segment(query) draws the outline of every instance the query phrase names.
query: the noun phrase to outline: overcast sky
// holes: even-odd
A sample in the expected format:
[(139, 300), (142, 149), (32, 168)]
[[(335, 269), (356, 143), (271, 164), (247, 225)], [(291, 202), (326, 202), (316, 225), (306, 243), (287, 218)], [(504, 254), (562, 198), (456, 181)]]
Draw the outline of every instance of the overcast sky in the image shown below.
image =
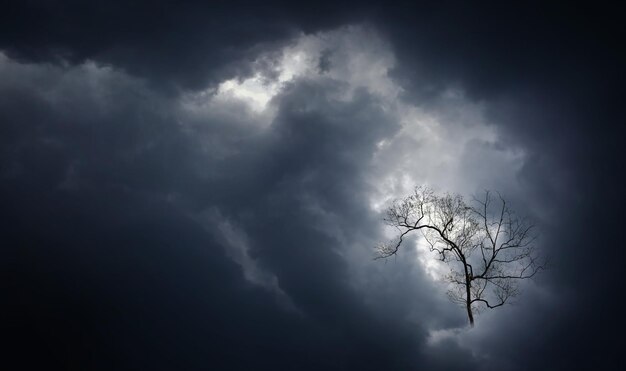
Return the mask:
[[(475, 6), (446, 2), (435, 5), (363, 5), (358, 2), (314, 2), (295, 5), (157, 1), (16, 1), (0, 14), (0, 270), (2, 274), (2, 337), (9, 341), (0, 362), (19, 364), (10, 369), (119, 370), (528, 370), (618, 369), (625, 367), (619, 340), (625, 332), (620, 296), (624, 289), (623, 100), (622, 20), (614, 9), (561, 6)], [(480, 313), (473, 329), (468, 326), (464, 311), (448, 300), (440, 266), (416, 238), (408, 241), (396, 258), (374, 261), (375, 246), (391, 236), (383, 221), (385, 207), (420, 184), (469, 198), (488, 189), (500, 191), (518, 214), (528, 216), (539, 230), (538, 249), (552, 260), (550, 268), (525, 284), (516, 304)]]

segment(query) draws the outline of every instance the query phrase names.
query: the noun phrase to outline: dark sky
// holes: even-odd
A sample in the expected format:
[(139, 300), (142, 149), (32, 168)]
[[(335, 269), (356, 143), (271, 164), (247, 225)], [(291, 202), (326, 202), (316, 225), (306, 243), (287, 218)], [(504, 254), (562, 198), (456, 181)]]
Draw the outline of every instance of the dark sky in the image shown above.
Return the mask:
[[(625, 332), (620, 293), (624, 293), (624, 194), (622, 151), (624, 134), (623, 99), (624, 73), (622, 12), (594, 3), (585, 8), (569, 5), (474, 5), (451, 2), (364, 5), (359, 2), (315, 2), (284, 5), (275, 2), (87, 1), (9, 1), (0, 14), (0, 206), (2, 307), (3, 369), (122, 370), (525, 370), (620, 369), (626, 367), (619, 340)], [(475, 328), (468, 328), (463, 310), (448, 301), (434, 258), (411, 240), (394, 260), (374, 261), (374, 246), (390, 237), (382, 219), (385, 205), (422, 184), (468, 197), (488, 189), (500, 190), (518, 212), (531, 218), (540, 232), (538, 247), (552, 261), (549, 269), (525, 284), (516, 304), (479, 314)]]

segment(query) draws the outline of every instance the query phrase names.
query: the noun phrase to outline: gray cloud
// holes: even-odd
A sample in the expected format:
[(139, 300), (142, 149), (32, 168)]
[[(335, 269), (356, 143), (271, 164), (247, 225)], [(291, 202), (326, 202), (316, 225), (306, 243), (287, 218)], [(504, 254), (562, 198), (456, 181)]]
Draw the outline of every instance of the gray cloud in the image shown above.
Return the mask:
[[(225, 349), (234, 346), (250, 354), (253, 344), (271, 341), (273, 331), (248, 326), (245, 321), (262, 321), (299, 336), (310, 346), (279, 337), (296, 348), (288, 363), (307, 358), (300, 351), (317, 355), (310, 367), (378, 369), (384, 365), (413, 365), (409, 350), (415, 339), (396, 320), (377, 318), (363, 304), (350, 285), (345, 261), (340, 252), (345, 239), (353, 240), (357, 232), (330, 221), (325, 213), (340, 213), (335, 220), (352, 217), (354, 225), (378, 224), (359, 197), (358, 166), (379, 137), (386, 135), (386, 129), (377, 125), (385, 117), (366, 92), (357, 92), (350, 103), (333, 103), (331, 95), (345, 88), (330, 81), (300, 81), (284, 88), (273, 124), (255, 137), (248, 134), (250, 122), (244, 116), (223, 122), (219, 116), (202, 123), (181, 122), (192, 116), (179, 101), (155, 94), (142, 82), (116, 70), (91, 63), (75, 67), (50, 67), (20, 64), (4, 57), (2, 70), (16, 79), (3, 86), (2, 100), (11, 110), (4, 111), (12, 125), (2, 168), (8, 213), (14, 230), (9, 239), (15, 247), (28, 243), (33, 254), (53, 257), (36, 261), (36, 270), (28, 271), (29, 260), (11, 248), (16, 267), (7, 268), (24, 288), (26, 276), (42, 294), (19, 298), (12, 309), (39, 306), (50, 322), (27, 313), (15, 323), (26, 331), (40, 326), (57, 333), (65, 325), (81, 327), (80, 333), (62, 332), (57, 341), (69, 348), (76, 362), (93, 366), (90, 362), (120, 362), (128, 356), (139, 364), (168, 365), (158, 356), (146, 358), (153, 351), (177, 359), (188, 352), (199, 366), (204, 352), (222, 366), (244, 367), (246, 360), (234, 362)], [(225, 230), (198, 222), (195, 215), (215, 207), (249, 237), (249, 260), (278, 279), (277, 283), (297, 310), (286, 308), (269, 293), (243, 284), (246, 275), (229, 260), (218, 246)], [(82, 281), (78, 296), (63, 284), (44, 283), (46, 264), (63, 267), (68, 278)], [(270, 367), (281, 367), (276, 352), (284, 349), (270, 344), (270, 352), (257, 361)], [(54, 308), (67, 305), (85, 314), (67, 320)], [(91, 339), (85, 346), (96, 355), (90, 360), (77, 349), (81, 335)], [(214, 135), (223, 148), (213, 151), (201, 141)], [(49, 353), (59, 365), (69, 361), (52, 346)], [(85, 300), (104, 307), (119, 306), (120, 314), (90, 307)], [(140, 339), (146, 331), (155, 332), (162, 343)], [(123, 343), (141, 342), (133, 355), (126, 352)], [(227, 324), (230, 312), (242, 315), (234, 327)], [(45, 78), (37, 91), (32, 81), (39, 75)], [(24, 91), (23, 104), (17, 104), (15, 91)], [(28, 225), (34, 226), (31, 238), (23, 235)], [(110, 358), (99, 352), (108, 347), (113, 350)], [(42, 113), (26, 109), (37, 102)], [(108, 324), (88, 325), (84, 321), (102, 321)], [(196, 135), (199, 123), (209, 128)], [(47, 294), (66, 298), (51, 301)], [(221, 173), (230, 167), (240, 167), (236, 171)], [(107, 329), (114, 332), (107, 336), (99, 334)], [(42, 346), (53, 340), (44, 336)], [(29, 201), (30, 193), (41, 195)], [(341, 236), (345, 229), (353, 236)], [(320, 97), (311, 101), (309, 93)], [(176, 346), (169, 337), (181, 342)]]
[[(560, 86), (577, 68), (552, 75), (559, 63), (539, 67), (520, 50), (508, 56), (508, 41), (488, 32), (494, 23), (513, 36), (521, 23), (489, 20), (477, 26), (466, 15), (425, 8), (415, 20), (409, 14), (388, 23), (387, 18), (404, 12), (382, 9), (378, 16), (364, 10), (367, 25), (339, 27), (323, 32), (296, 33), (294, 24), (311, 31), (350, 20), (341, 10), (328, 17), (285, 9), (272, 18), (270, 8), (242, 15), (232, 26), (225, 25), (232, 9), (226, 7), (209, 16), (194, 4), (182, 7), (161, 22), (149, 16), (145, 27), (131, 26), (144, 8), (99, 7), (107, 15), (124, 14), (120, 31), (75, 36), (76, 22), (59, 29), (63, 17), (86, 16), (80, 20), (101, 31), (103, 18), (75, 7), (57, 8), (43, 26), (53, 31), (48, 42), (10, 23), (0, 42), (0, 127), (3, 227), (8, 247), (3, 264), (14, 319), (7, 324), (17, 354), (41, 353), (41, 362), (57, 368), (172, 368), (267, 369), (566, 369), (574, 365), (610, 366), (615, 348), (602, 338), (593, 344), (579, 341), (603, 333), (615, 312), (590, 305), (617, 290), (619, 253), (612, 235), (589, 232), (604, 224), (615, 227), (619, 218), (606, 208), (614, 204), (603, 172), (619, 161), (609, 158), (619, 136), (612, 127), (589, 131), (590, 120), (611, 121), (610, 113), (596, 115), (608, 102)], [(519, 305), (481, 315), (477, 329), (465, 330), (463, 314), (448, 301), (425, 252), (408, 247), (396, 261), (372, 262), (372, 246), (388, 237), (381, 223), (381, 207), (419, 182), (468, 195), (489, 187), (502, 190), (520, 212), (533, 216), (542, 232), (541, 247), (555, 258), (553, 268), (525, 288), (525, 295)], [(475, 48), (460, 48), (468, 29), (477, 31)], [(555, 38), (535, 43), (547, 59)], [(595, 93), (601, 84), (586, 75), (581, 84)], [(442, 28), (456, 20), (461, 24), (442, 34)], [(523, 34), (510, 45), (536, 38)], [(584, 101), (590, 102), (585, 109), (571, 108)], [(156, 5), (166, 15), (169, 6)]]

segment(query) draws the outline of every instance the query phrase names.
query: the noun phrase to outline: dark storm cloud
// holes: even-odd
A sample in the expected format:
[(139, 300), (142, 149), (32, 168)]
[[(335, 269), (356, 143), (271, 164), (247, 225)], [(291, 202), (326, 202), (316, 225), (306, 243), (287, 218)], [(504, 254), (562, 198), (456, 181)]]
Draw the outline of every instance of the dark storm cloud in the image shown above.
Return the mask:
[(147, 78), (158, 86), (190, 88), (203, 88), (207, 82), (215, 82), (226, 76), (241, 76), (250, 71), (250, 62), (258, 52), (284, 42), (302, 29), (311, 30), (326, 26), (336, 26), (341, 21), (356, 19), (347, 9), (339, 9), (333, 4), (301, 4), (278, 8), (274, 2), (220, 1), (212, 2), (159, 0), (146, 2), (102, 1), (86, 3), (79, 1), (28, 1), (10, 4), (3, 12), (0, 30), (0, 47), (13, 57), (23, 60), (63, 63), (80, 63), (88, 59), (96, 59), (105, 63), (111, 63), (134, 74)]
[[(28, 362), (60, 368), (317, 369), (559, 369), (611, 367), (618, 348), (610, 339), (624, 328), (613, 305), (597, 306), (623, 289), (621, 244), (614, 235), (622, 226), (619, 176), (606, 176), (620, 167), (618, 93), (624, 78), (616, 48), (616, 18), (590, 9), (482, 7), (465, 5), (355, 8), (350, 4), (290, 7), (155, 3), (81, 5), (69, 2), (22, 3), (3, 10), (0, 47), (9, 57), (1, 59), (0, 122), (3, 227), (5, 246), (2, 270), (7, 288), (13, 349)], [(252, 125), (244, 105), (224, 106), (237, 114), (190, 119), (180, 108), (179, 97), (153, 88), (164, 86), (198, 90), (232, 77), (248, 77), (254, 68), (271, 69), (254, 61), (261, 52), (275, 52), (300, 30), (317, 31), (356, 20), (367, 20), (390, 41), (397, 61), (394, 77), (406, 88), (401, 100), (424, 107), (439, 105), (441, 93), (451, 85), (462, 88), (470, 101), (485, 104), (488, 119), (503, 140), (497, 145), (523, 148), (526, 156), (517, 177), (525, 191), (509, 195), (522, 212), (536, 216), (554, 265), (517, 307), (501, 312), (471, 333), (451, 333), (431, 343), (428, 319), (444, 329), (460, 325), (455, 309), (439, 303), (425, 274), (404, 261), (391, 268), (366, 267), (367, 284), (355, 284), (351, 262), (361, 262), (372, 242), (382, 237), (378, 215), (368, 207), (368, 173), (377, 144), (399, 132), (398, 122), (381, 108), (380, 98), (362, 88), (348, 102), (335, 99), (343, 88), (338, 81), (304, 78), (289, 84), (272, 100), (278, 112), (266, 131)], [(285, 306), (271, 290), (245, 279), (245, 266), (229, 259), (216, 219), (229, 222), (247, 241), (244, 254), (275, 281), (294, 307)], [(493, 149), (490, 144), (474, 141), (463, 162), (468, 184), (482, 178), (472, 168)], [(322, 75), (334, 67), (331, 51), (319, 61)], [(211, 208), (219, 210), (207, 224), (198, 220), (198, 213)], [(407, 140), (405, 150), (417, 144)]]
[[(329, 234), (328, 217), (317, 210), (332, 210), (337, 229), (352, 233), (343, 239), (367, 241), (358, 235), (378, 230), (378, 221), (367, 211), (359, 178), (377, 140), (394, 132), (394, 123), (381, 127), (379, 123), (389, 121), (367, 93), (359, 92), (351, 104), (334, 103), (330, 97), (339, 88), (331, 82), (300, 82), (283, 93), (274, 125), (261, 138), (243, 139), (249, 151), (235, 152), (220, 164), (202, 154), (192, 136), (187, 135), (178, 122), (176, 102), (149, 92), (141, 81), (93, 64), (67, 68), (20, 64), (4, 59), (2, 73), (6, 78), (1, 94), (3, 125), (2, 196), (5, 242), (3, 272), (8, 275), (11, 320), (6, 324), (20, 357), (34, 351), (38, 357), (24, 360), (26, 366), (45, 364), (55, 368), (178, 368), (203, 368), (208, 364), (219, 369), (351, 369), (412, 368), (417, 362), (411, 357), (420, 340), (396, 319), (374, 316), (350, 286), (344, 258), (340, 254), (341, 236)], [(277, 277), (279, 285), (295, 305), (295, 311), (276, 301), (274, 294), (245, 281), (241, 268), (227, 258), (215, 226), (204, 227), (172, 203), (193, 209), (216, 207), (250, 237), (252, 257)], [(229, 139), (228, 127), (212, 122), (212, 134)], [(239, 170), (215, 175), (215, 171), (233, 166)]]

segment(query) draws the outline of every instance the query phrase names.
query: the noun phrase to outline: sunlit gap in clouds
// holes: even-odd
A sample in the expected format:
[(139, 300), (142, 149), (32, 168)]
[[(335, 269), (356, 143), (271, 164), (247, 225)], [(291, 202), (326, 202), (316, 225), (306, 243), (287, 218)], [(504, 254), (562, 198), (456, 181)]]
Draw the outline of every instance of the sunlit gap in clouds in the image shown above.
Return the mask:
[(295, 47), (287, 48), (283, 50), (281, 59), (277, 63), (276, 71), (278, 75), (273, 78), (261, 72), (257, 72), (251, 77), (241, 80), (235, 78), (221, 82), (217, 88), (216, 99), (238, 99), (245, 103), (254, 111), (258, 113), (263, 112), (267, 107), (270, 100), (279, 93), (284, 84), (312, 70), (316, 67), (317, 58), (308, 50), (299, 50), (298, 45)]
[(286, 85), (301, 79), (321, 80), (326, 79), (345, 85), (344, 94), (336, 97), (338, 101), (350, 101), (356, 89), (365, 89), (371, 94), (395, 99), (402, 89), (387, 77), (387, 73), (395, 64), (395, 59), (388, 46), (372, 29), (362, 26), (347, 26), (332, 31), (309, 34), (301, 34), (277, 53), (271, 52), (259, 55), (252, 67), (254, 71), (248, 76), (236, 76), (200, 92), (187, 95), (183, 102), (189, 110), (199, 110), (220, 104), (237, 103), (245, 105), (254, 115), (262, 116), (272, 112), (271, 100), (280, 93)]

